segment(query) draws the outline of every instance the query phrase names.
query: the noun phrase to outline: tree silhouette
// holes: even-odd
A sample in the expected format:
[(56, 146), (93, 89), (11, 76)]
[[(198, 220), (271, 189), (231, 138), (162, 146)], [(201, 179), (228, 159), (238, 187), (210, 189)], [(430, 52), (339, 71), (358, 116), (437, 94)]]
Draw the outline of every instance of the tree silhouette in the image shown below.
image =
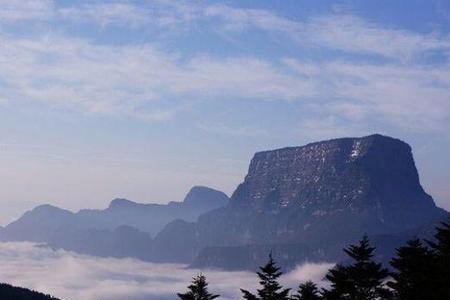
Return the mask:
[(193, 278), (192, 284), (188, 286), (188, 292), (184, 293), (177, 293), (178, 297), (183, 300), (211, 300), (216, 298), (220, 296), (218, 295), (214, 295), (208, 292), (206, 278), (204, 275), (200, 274)]
[(390, 263), (395, 270), (391, 275), (393, 279), (393, 281), (388, 282), (388, 286), (394, 290), (396, 299), (403, 300), (418, 300), (429, 299), (433, 292), (431, 275), (435, 257), (431, 251), (426, 247), (422, 243), (418, 238), (407, 242), (407, 245), (401, 247), (396, 250), (396, 257), (393, 258)]
[(0, 283), (0, 299), (5, 300), (60, 300), (49, 295), (46, 295), (42, 293), (30, 290), (25, 288), (12, 286), (8, 284), (2, 283)]
[(316, 284), (315, 283), (311, 281), (307, 281), (307, 282), (300, 284), (298, 289), (297, 294), (293, 295), (292, 298), (294, 300), (320, 300), (321, 296), (318, 289)]
[(255, 295), (246, 290), (241, 289), (244, 299), (251, 300), (289, 300), (288, 294), (291, 289), (285, 289), (278, 283), (278, 279), (282, 274), (279, 267), (277, 267), (273, 259), (272, 254), (270, 254), (268, 263), (264, 266), (260, 268), (260, 272), (257, 272), (258, 277), (260, 278), (259, 284), (263, 287), (257, 290), (258, 296)]
[(391, 298), (391, 293), (383, 285), (383, 281), (389, 274), (388, 270), (382, 267), (382, 265), (373, 261), (372, 259), (375, 248), (371, 247), (367, 236), (364, 236), (362, 240), (356, 245), (352, 245), (345, 249), (345, 253), (354, 261), (353, 264), (346, 266), (339, 264), (329, 271), (325, 278), (331, 283), (331, 289), (323, 292), (325, 300), (378, 300)]
[(442, 222), (440, 227), (436, 228), (437, 232), (435, 235), (435, 242), (428, 242), (436, 256), (435, 262), (433, 265), (433, 269), (429, 275), (431, 278), (433, 283), (432, 292), (434, 292), (430, 295), (429, 299), (450, 299), (450, 286), (449, 282), (450, 274), (450, 224)]
[[(373, 259), (375, 247), (371, 247), (368, 237), (364, 236), (357, 244), (348, 246), (344, 251), (353, 262), (347, 265), (338, 264), (327, 273), (325, 277), (331, 284), (331, 288), (319, 291), (315, 283), (308, 281), (299, 285), (297, 292), (290, 299), (289, 295), (290, 288), (284, 288), (278, 281), (282, 273), (270, 254), (267, 264), (259, 268), (260, 270), (257, 274), (260, 280), (261, 289), (257, 289), (257, 295), (241, 288), (244, 299), (251, 300), (370, 300), (439, 300), (450, 299), (450, 224), (442, 223), (440, 227), (436, 228), (435, 241), (427, 241), (430, 248), (426, 247), (419, 239), (410, 240), (403, 246), (396, 249), (396, 256), (389, 262), (395, 271), (390, 272), (379, 263), (376, 263)], [(184, 300), (212, 300), (219, 296), (208, 293), (206, 278), (201, 274), (195, 277), (187, 293), (177, 295)], [(388, 288), (383, 284), (389, 275), (393, 278), (387, 284)]]

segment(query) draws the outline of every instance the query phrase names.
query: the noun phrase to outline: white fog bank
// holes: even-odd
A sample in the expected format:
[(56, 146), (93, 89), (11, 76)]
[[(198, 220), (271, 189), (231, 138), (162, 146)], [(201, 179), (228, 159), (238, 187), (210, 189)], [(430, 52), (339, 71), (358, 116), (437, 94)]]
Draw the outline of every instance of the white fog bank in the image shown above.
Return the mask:
[[(64, 300), (111, 300), (128, 299), (132, 300), (171, 299), (177, 299), (176, 292), (184, 292), (192, 277), (201, 272), (205, 274), (210, 284), (210, 292), (221, 294), (221, 299), (233, 299), (240, 298), (240, 288), (244, 288), (254, 291), (257, 286), (258, 279), (254, 273), (244, 271), (234, 272), (229, 272), (213, 270), (204, 270), (186, 269), (185, 265), (173, 264), (155, 264), (132, 259), (100, 258), (76, 254), (71, 252), (63, 251), (53, 251), (46, 248), (38, 247), (31, 243), (0, 243), (0, 282), (5, 282), (51, 294)], [(328, 263), (318, 264), (313, 264), (307, 263), (284, 275), (281, 280), (284, 285), (288, 287), (296, 288), (299, 282), (310, 279), (323, 286), (321, 281), (326, 271), (334, 265)]]

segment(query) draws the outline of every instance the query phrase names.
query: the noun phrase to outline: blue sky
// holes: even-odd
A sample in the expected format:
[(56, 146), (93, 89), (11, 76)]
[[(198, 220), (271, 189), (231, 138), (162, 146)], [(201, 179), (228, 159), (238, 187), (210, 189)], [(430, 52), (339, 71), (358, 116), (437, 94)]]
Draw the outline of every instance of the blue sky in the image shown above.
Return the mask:
[(113, 197), (123, 197), (142, 202), (164, 202), (181, 199), (192, 185), (200, 184), (215, 187), (230, 194), (245, 175), (250, 158), (256, 151), (306, 143), (329, 138), (382, 133), (403, 139), (412, 145), (423, 185), (441, 206), (450, 208), (450, 67), (450, 1), (86, 1), (0, 0), (0, 148), (1, 178), (0, 202), (9, 208), (0, 217), (0, 223), (37, 203), (50, 203), (75, 210), (84, 207), (104, 207)]

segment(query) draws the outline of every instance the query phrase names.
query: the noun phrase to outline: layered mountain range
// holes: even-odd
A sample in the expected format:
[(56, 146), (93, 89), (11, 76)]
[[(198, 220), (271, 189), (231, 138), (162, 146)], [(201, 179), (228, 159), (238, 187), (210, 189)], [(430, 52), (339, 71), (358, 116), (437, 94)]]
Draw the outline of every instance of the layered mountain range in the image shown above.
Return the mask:
[[(305, 260), (339, 260), (342, 247), (367, 233), (380, 248), (379, 255), (387, 257), (394, 247), (414, 235), (427, 234), (436, 222), (445, 216), (446, 212), (436, 206), (433, 200), (421, 187), (410, 146), (400, 140), (380, 135), (373, 135), (360, 138), (345, 138), (319, 142), (306, 145), (256, 153), (251, 161), (247, 175), (228, 201), (225, 195), (213, 190), (204, 201), (190, 201), (188, 196), (182, 204), (169, 204), (162, 209), (157, 206), (144, 206), (124, 200), (116, 200), (104, 211), (83, 210), (76, 214), (54, 208), (44, 210), (50, 214), (41, 216), (41, 222), (46, 226), (37, 226), (35, 221), (29, 221), (31, 215), (35, 217), (44, 208), (38, 208), (1, 230), (3, 239), (13, 239), (43, 241), (53, 246), (99, 255), (106, 253), (80, 250), (79, 244), (97, 240), (119, 241), (127, 236), (129, 245), (137, 245), (133, 256), (154, 261), (191, 263), (195, 267), (216, 267), (234, 269), (253, 268), (266, 259), (270, 250), (278, 257), (282, 265), (291, 266)], [(133, 249), (116, 250), (105, 255), (124, 256)], [(169, 217), (160, 218), (160, 213), (170, 207), (177, 207)], [(189, 203), (196, 203), (204, 210), (192, 212)], [(54, 223), (59, 224), (52, 237), (46, 236), (50, 228), (55, 228)], [(89, 239), (85, 234), (79, 234), (79, 228), (91, 231)], [(115, 242), (104, 243), (114, 248)], [(77, 219), (76, 226), (68, 219)], [(154, 238), (149, 237), (159, 231)]]
[(169, 223), (179, 218), (190, 221), (195, 221), (201, 214), (226, 205), (229, 200), (228, 196), (222, 192), (204, 186), (195, 186), (188, 192), (183, 201), (179, 202), (170, 202), (166, 204), (143, 204), (124, 199), (114, 199), (107, 208), (102, 210), (92, 209), (83, 209), (76, 213), (49, 205), (41, 205), (25, 213), (22, 217), (0, 229), (0, 240), (7, 241), (28, 241), (44, 243), (54, 248), (61, 248), (88, 254), (103, 256), (125, 257), (129, 256), (151, 261), (152, 253), (152, 237)]

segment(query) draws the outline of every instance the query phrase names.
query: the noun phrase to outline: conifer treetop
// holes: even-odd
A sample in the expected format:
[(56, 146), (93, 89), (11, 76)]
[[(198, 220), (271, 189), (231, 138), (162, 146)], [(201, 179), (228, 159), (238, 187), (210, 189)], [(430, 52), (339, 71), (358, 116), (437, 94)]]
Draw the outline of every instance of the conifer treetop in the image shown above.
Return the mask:
[(260, 267), (260, 271), (257, 274), (260, 280), (259, 283), (263, 288), (257, 290), (258, 297), (246, 290), (241, 289), (244, 299), (251, 300), (287, 300), (290, 298), (288, 296), (290, 289), (284, 289), (278, 282), (278, 278), (283, 274), (280, 269), (276, 264), (273, 257), (271, 252), (269, 256), (269, 261), (264, 266)]
[(206, 277), (202, 274), (200, 274), (193, 278), (191, 285), (188, 286), (188, 292), (184, 293), (179, 293), (177, 294), (180, 299), (185, 300), (212, 300), (219, 297), (219, 295), (216, 295), (209, 293), (207, 288), (208, 284), (206, 280)]

